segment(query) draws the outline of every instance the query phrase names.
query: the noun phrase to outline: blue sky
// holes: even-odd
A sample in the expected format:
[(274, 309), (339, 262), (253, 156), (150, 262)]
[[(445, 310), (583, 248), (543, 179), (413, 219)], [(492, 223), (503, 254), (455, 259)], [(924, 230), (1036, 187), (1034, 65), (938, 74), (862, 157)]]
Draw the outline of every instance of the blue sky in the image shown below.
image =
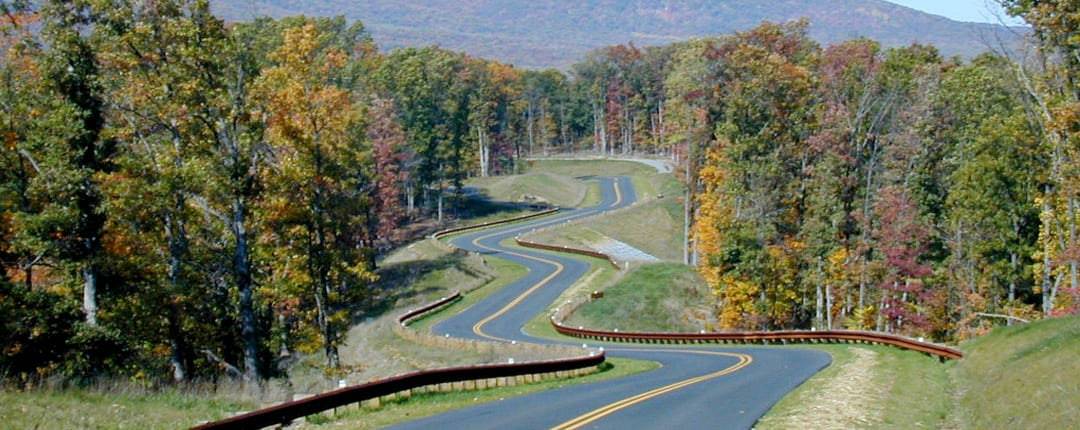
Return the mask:
[(1022, 24), (1022, 21), (1007, 16), (997, 2), (993, 0), (887, 0), (895, 3), (930, 13), (947, 17), (951, 19), (961, 21), (998, 23), (993, 13), (997, 13), (1006, 18), (1009, 24)]

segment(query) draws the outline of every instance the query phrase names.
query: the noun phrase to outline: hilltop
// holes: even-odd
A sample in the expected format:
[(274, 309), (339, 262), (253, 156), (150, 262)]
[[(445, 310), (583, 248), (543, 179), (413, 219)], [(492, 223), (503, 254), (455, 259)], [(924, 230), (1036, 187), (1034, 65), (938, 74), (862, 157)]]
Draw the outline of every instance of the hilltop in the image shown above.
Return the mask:
[(946, 55), (973, 56), (1002, 41), (1012, 44), (1018, 39), (1016, 31), (997, 25), (960, 22), (879, 0), (779, 0), (764, 2), (756, 0), (597, 0), (568, 2), (561, 0), (369, 0), (362, 2), (342, 0), (315, 0), (300, 2), (288, 0), (214, 0), (212, 5), (218, 14), (229, 20), (247, 20), (263, 15), (278, 17), (300, 14), (319, 16), (342, 16), (363, 21), (383, 49), (407, 46), (436, 45), (529, 68), (566, 67), (583, 57), (589, 50), (604, 46), (632, 42), (638, 45), (665, 44), (693, 37), (718, 35), (749, 29), (764, 20), (782, 22), (807, 17), (811, 22), (810, 36), (824, 44), (864, 36), (880, 41), (885, 46), (907, 45), (913, 42), (934, 44)]

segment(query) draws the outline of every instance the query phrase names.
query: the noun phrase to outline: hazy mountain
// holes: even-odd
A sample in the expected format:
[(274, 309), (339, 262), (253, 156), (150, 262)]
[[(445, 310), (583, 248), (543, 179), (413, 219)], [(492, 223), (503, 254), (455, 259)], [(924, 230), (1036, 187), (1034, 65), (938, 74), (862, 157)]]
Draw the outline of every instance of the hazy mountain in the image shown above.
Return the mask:
[(383, 49), (434, 44), (488, 58), (499, 59), (522, 67), (563, 67), (581, 58), (588, 50), (602, 46), (630, 42), (640, 45), (661, 44), (696, 36), (715, 35), (748, 29), (765, 20), (780, 22), (806, 17), (811, 20), (811, 36), (823, 43), (864, 36), (878, 40), (888, 47), (916, 42), (935, 44), (946, 55), (972, 56), (1003, 40), (1010, 43), (1018, 39), (1017, 30), (996, 25), (958, 22), (880, 0), (349, 0), (211, 0), (216, 11), (227, 20), (247, 20), (260, 15), (277, 17), (299, 14), (322, 16), (344, 15), (364, 22)]

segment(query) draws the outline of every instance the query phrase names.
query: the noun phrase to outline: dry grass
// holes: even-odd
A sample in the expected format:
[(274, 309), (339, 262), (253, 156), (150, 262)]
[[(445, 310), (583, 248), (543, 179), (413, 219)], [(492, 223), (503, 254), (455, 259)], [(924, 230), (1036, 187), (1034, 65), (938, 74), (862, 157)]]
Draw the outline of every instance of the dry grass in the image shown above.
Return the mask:
[(848, 358), (842, 362), (832, 364), (835, 371), (819, 379), (814, 390), (806, 390), (789, 395), (777, 408), (778, 413), (772, 413), (758, 422), (757, 429), (788, 429), (801, 427), (819, 429), (835, 429), (868, 428), (881, 423), (883, 404), (889, 390), (875, 385), (875, 369), (878, 365), (878, 353), (867, 349), (853, 347)]
[(809, 347), (829, 352), (833, 358), (832, 364), (783, 398), (757, 424), (758, 429), (850, 429), (941, 428), (946, 425), (951, 406), (946, 365), (917, 352), (900, 350), (890, 347), (878, 346), (814, 345)]

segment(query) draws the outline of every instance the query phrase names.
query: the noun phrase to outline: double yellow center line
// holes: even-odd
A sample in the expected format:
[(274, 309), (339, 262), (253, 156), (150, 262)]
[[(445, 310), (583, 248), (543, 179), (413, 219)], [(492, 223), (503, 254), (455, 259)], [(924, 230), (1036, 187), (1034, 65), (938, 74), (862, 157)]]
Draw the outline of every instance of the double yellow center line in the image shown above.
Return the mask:
[(554, 430), (563, 430), (578, 429), (618, 411), (653, 398), (669, 393), (694, 384), (733, 373), (749, 365), (753, 360), (751, 356), (746, 354), (706, 351), (682, 350), (643, 350), (635, 349), (634, 352), (672, 352), (735, 357), (739, 360), (736, 364), (716, 372), (688, 379), (642, 393), (607, 405), (553, 427)]

